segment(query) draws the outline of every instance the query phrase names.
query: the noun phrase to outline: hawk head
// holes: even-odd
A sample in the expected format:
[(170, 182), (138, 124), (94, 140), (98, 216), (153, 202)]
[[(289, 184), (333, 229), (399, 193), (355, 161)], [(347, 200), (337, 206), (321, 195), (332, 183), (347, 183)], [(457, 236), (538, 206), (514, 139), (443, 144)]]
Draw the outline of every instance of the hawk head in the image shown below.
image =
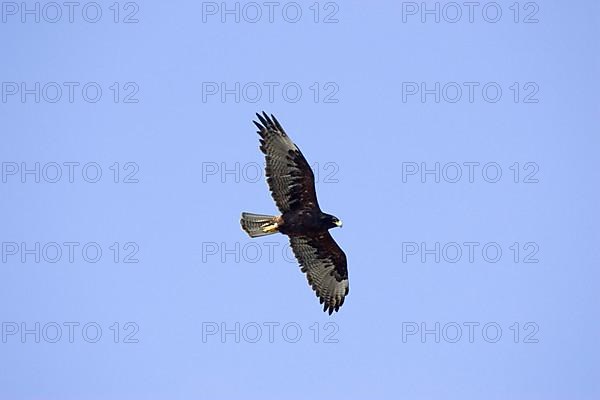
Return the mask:
[(321, 221), (323, 225), (326, 229), (329, 229), (337, 227), (342, 227), (342, 221), (336, 217), (332, 215), (324, 213), (323, 213), (321, 217)]

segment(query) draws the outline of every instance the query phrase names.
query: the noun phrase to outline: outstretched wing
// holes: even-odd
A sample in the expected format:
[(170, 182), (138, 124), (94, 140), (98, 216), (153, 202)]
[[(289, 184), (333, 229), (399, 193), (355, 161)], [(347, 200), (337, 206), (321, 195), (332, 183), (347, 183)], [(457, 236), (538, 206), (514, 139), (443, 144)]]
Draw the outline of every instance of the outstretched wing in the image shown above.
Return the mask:
[(282, 214), (290, 210), (318, 208), (314, 180), (314, 174), (303, 154), (287, 135), (279, 123), (273, 115), (269, 116), (263, 112), (263, 116), (256, 114), (260, 122), (253, 121), (259, 130), (261, 150), (265, 155), (266, 161), (266, 176), (269, 187), (277, 206)]
[(329, 312), (338, 311), (344, 302), (345, 297), (349, 291), (349, 286), (346, 255), (334, 240), (327, 230), (319, 233), (315, 236), (290, 236), (290, 241), (293, 251), (301, 266), (301, 271), (305, 272), (309, 283), (324, 306), (323, 310)]

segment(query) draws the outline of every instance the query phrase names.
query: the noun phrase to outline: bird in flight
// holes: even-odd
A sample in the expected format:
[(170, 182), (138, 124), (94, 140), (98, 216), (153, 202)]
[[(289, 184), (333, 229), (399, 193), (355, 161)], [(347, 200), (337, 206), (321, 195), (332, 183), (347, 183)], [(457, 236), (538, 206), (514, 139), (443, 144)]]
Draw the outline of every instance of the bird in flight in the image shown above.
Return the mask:
[(258, 128), (260, 139), (260, 149), (265, 154), (267, 183), (281, 215), (275, 216), (243, 212), (240, 222), (243, 230), (252, 238), (273, 234), (279, 232), (288, 236), (293, 251), (312, 288), (323, 305), (323, 311), (328, 311), (330, 315), (341, 307), (349, 291), (349, 287), (346, 255), (330, 235), (329, 229), (342, 226), (342, 222), (335, 216), (322, 212), (317, 201), (313, 171), (298, 147), (293, 143), (273, 114), (270, 118), (264, 111), (262, 115), (256, 114), (260, 122), (253, 121)]

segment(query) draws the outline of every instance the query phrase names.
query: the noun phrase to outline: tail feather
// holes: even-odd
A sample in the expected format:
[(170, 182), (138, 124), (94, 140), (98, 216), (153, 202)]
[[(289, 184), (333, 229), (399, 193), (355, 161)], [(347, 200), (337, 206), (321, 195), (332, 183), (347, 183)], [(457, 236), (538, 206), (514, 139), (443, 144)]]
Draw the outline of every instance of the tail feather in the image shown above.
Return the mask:
[(277, 226), (278, 216), (256, 214), (243, 212), (240, 222), (243, 230), (251, 237), (257, 237), (269, 235), (278, 232), (278, 224)]

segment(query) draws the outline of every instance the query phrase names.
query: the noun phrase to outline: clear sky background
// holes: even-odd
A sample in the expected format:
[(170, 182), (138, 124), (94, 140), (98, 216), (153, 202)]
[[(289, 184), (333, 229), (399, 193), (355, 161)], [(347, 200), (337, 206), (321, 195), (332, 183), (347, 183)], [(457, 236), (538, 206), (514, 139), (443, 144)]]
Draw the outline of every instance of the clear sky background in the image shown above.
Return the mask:
[[(439, 2), (439, 15), (424, 13), (420, 2), (275, 3), (271, 17), (268, 5), (239, 3), (224, 3), (234, 14), (224, 13), (222, 2), (101, 3), (98, 23), (94, 5), (79, 4), (69, 21), (69, 8), (39, 3), (39, 24), (16, 3), (3, 3), (1, 23), (0, 200), (2, 259), (0, 266), (0, 398), (7, 399), (311, 398), (594, 399), (600, 395), (598, 376), (598, 213), (599, 7), (597, 1), (478, 4), (472, 8)], [(325, 315), (287, 249), (287, 239), (280, 235), (251, 240), (239, 228), (240, 211), (277, 212), (258, 167), (263, 163), (252, 119), (262, 109), (275, 115), (315, 168), (320, 206), (344, 221), (344, 227), (331, 232), (349, 258), (350, 293), (339, 314)]]

